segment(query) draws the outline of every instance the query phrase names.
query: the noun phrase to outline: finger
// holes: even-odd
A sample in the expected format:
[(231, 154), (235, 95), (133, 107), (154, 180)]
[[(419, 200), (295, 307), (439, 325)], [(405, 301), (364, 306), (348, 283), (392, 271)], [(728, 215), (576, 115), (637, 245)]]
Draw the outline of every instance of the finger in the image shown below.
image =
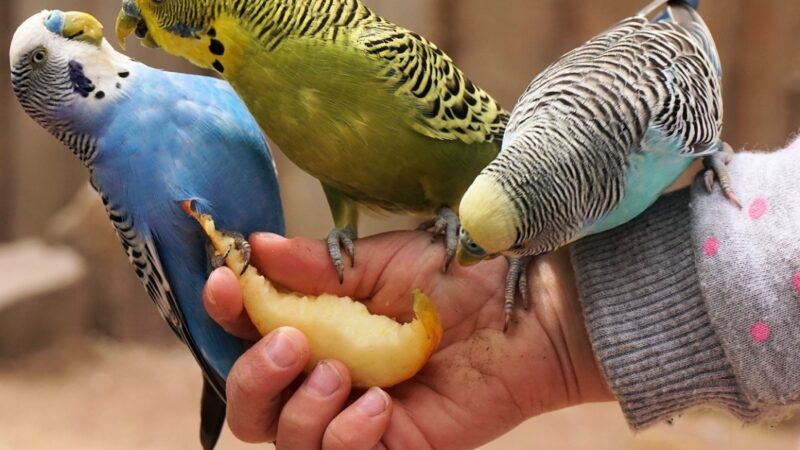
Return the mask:
[(341, 410), (349, 395), (351, 383), (349, 372), (343, 364), (336, 361), (321, 361), (315, 368), (297, 392), (291, 397), (284, 407), (279, 420), (277, 438), (280, 448), (296, 450), (312, 450), (321, 448), (323, 436), (328, 425), (337, 415)]
[(323, 450), (370, 450), (381, 447), (381, 439), (388, 427), (391, 416), (392, 405), (390, 397), (379, 388), (371, 388), (354, 403), (342, 412), (330, 423), (323, 437), (322, 446)]
[(251, 348), (234, 364), (227, 381), (227, 410), (229, 427), (235, 436), (243, 441), (251, 443), (271, 442), (275, 440), (283, 392), (303, 370), (309, 358), (308, 342), (303, 334), (292, 328), (281, 328), (269, 334)]
[[(287, 239), (277, 235), (261, 233), (254, 234), (250, 240), (253, 251), (252, 261), (268, 278), (285, 288), (313, 295), (324, 293), (361, 298), (370, 297), (374, 292), (377, 284), (385, 278), (390, 278), (385, 269), (391, 270), (395, 268), (391, 263), (401, 249), (406, 249), (413, 246), (420, 261), (441, 261), (430, 258), (425, 252), (441, 253), (441, 245), (431, 244), (428, 234), (423, 232), (400, 232), (383, 234), (372, 238), (361, 239), (356, 242), (358, 255), (355, 268), (347, 268), (344, 284), (340, 284), (337, 274), (331, 262), (327, 247), (323, 241), (300, 238)], [(396, 266), (399, 278), (411, 276), (407, 267), (403, 268)], [(313, 272), (314, 277), (306, 276)]]
[[(315, 295), (326, 293), (355, 296), (366, 261), (361, 259), (354, 269), (347, 268), (344, 285), (339, 283), (338, 275), (331, 261), (327, 246), (323, 241), (303, 238), (287, 239), (274, 234), (260, 233), (252, 236), (250, 240), (252, 248), (252, 261), (269, 279), (287, 289)], [(306, 276), (313, 272), (314, 277)]]
[(241, 338), (256, 341), (260, 339), (260, 335), (253, 325), (243, 306), (242, 296), (238, 278), (230, 269), (223, 267), (212, 272), (203, 290), (203, 302), (207, 312), (213, 319), (229, 333)]

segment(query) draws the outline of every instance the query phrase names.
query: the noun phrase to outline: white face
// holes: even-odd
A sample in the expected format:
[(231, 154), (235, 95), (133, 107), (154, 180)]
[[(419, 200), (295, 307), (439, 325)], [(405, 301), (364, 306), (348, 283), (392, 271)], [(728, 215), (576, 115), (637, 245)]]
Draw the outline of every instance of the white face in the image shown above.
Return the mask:
[(129, 71), (130, 59), (116, 52), (104, 39), (100, 42), (94, 43), (83, 40), (68, 38), (49, 30), (46, 24), (51, 15), (51, 11), (43, 11), (26, 20), (15, 32), (10, 48), (11, 81), (16, 95), (28, 114), (45, 127), (52, 129), (59, 113), (66, 106), (85, 107), (89, 112), (103, 102), (112, 101), (115, 96), (122, 95), (117, 85), (121, 73)]

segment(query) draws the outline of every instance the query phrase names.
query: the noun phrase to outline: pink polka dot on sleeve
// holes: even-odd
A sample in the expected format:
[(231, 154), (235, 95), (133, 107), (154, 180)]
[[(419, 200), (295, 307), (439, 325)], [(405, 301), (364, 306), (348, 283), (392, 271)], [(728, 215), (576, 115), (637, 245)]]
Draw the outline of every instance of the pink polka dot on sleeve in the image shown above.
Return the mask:
[(794, 274), (792, 281), (792, 283), (797, 293), (800, 294), (800, 272)]
[(714, 257), (718, 255), (720, 246), (719, 240), (715, 237), (711, 236), (713, 237), (708, 238), (704, 245), (703, 250), (705, 255), (709, 257)]
[(751, 328), (751, 335), (754, 341), (760, 343), (764, 343), (769, 339), (771, 332), (769, 325), (763, 322), (756, 322)]
[(756, 198), (751, 204), (749, 210), (749, 215), (752, 220), (757, 221), (763, 217), (766, 213), (768, 209), (768, 202), (763, 198)]

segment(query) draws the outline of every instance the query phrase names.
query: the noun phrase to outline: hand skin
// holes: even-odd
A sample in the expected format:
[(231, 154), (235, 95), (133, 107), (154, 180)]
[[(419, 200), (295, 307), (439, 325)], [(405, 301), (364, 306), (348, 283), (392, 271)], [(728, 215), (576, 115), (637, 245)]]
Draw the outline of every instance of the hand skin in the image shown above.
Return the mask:
[(229, 427), (239, 439), (251, 443), (276, 441), (280, 450), (327, 449), (469, 449), (493, 440), (529, 418), (580, 403), (614, 400), (597, 366), (585, 329), (568, 253), (564, 250), (537, 258), (528, 268), (531, 310), (518, 309), (509, 332), (503, 335), (502, 291), (507, 264), (502, 257), (467, 269), (453, 264), (447, 274), (440, 272), (444, 246), (424, 232), (395, 232), (357, 240), (357, 265), (346, 271), (345, 283), (340, 286), (323, 241), (263, 234), (252, 235), (252, 263), (271, 280), (291, 290), (312, 294), (330, 293), (364, 300), (370, 311), (404, 319), (410, 318), (410, 292), (418, 287), (428, 294), (440, 309), (444, 331), (443, 343), (422, 371), (412, 379), (385, 392), (375, 388), (364, 394), (351, 392), (348, 371), (339, 361), (324, 361), (304, 383), (302, 373), (309, 354), (306, 338), (295, 329), (280, 329), (261, 339), (244, 312), (238, 282), (230, 269), (215, 270), (204, 291), (204, 303), (211, 316), (229, 332), (257, 342), (234, 365), (227, 382)]

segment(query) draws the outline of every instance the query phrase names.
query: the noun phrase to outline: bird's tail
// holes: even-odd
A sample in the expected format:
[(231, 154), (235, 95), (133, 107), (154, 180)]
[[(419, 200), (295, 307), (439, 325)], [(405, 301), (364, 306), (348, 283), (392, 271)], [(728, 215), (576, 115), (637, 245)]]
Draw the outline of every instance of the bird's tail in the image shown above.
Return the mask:
[(225, 421), (226, 409), (226, 403), (219, 395), (214, 387), (204, 378), (203, 383), (203, 388), (201, 400), (201, 417), (200, 438), (203, 450), (213, 450), (220, 436)]
[[(638, 13), (637, 15), (644, 16), (649, 16), (655, 11), (665, 6), (679, 6), (688, 7), (692, 9), (697, 10), (699, 6), (699, 0), (654, 0)], [(660, 21), (664, 19), (667, 13), (666, 12), (655, 21)]]
[(677, 25), (686, 30), (697, 42), (707, 55), (716, 70), (717, 74), (721, 77), (721, 67), (719, 55), (714, 39), (709, 29), (704, 21), (697, 11), (699, 4), (699, 0), (655, 0), (637, 14), (640, 16), (649, 17), (664, 8), (664, 11), (652, 22), (669, 22)]
[(699, 6), (699, 0), (670, 0), (668, 3), (671, 5), (676, 5), (683, 4), (695, 10), (697, 10)]
[(663, 20), (673, 23), (681, 27), (694, 37), (700, 46), (705, 52), (711, 61), (719, 76), (721, 76), (721, 65), (718, 51), (713, 37), (710, 30), (696, 9), (697, 5), (697, 0), (692, 1), (684, 0), (682, 1), (669, 1)]

